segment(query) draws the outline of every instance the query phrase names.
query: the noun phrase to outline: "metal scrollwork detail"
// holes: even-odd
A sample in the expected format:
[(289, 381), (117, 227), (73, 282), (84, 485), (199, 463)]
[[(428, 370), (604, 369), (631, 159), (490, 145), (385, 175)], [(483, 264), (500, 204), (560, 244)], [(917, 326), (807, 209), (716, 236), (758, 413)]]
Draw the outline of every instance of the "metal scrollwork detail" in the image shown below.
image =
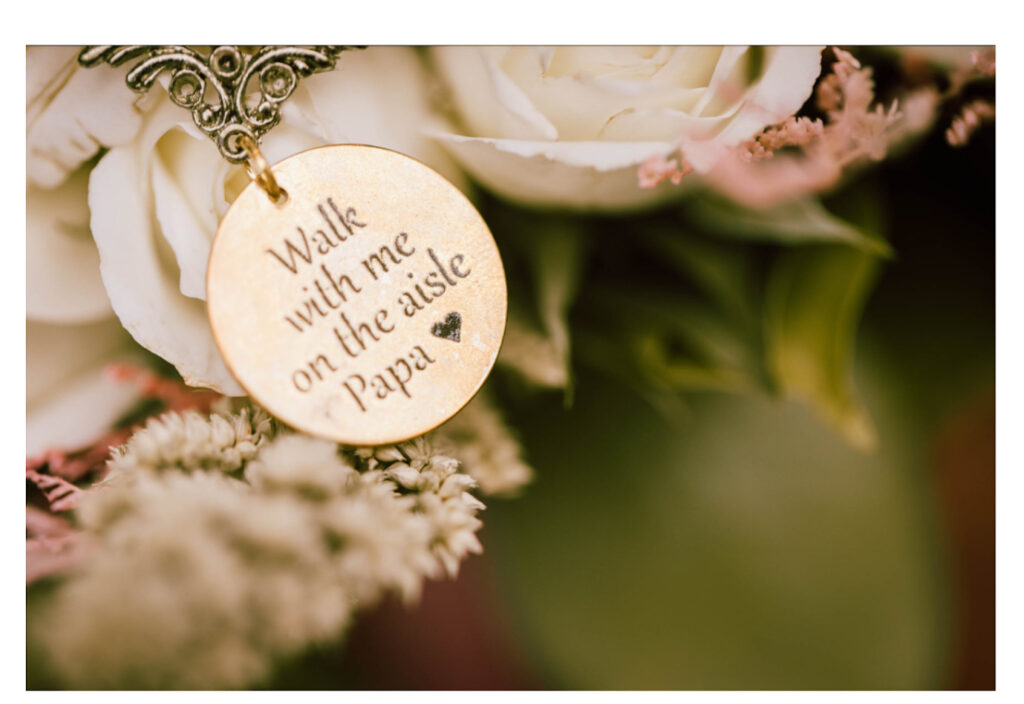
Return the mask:
[(168, 92), (173, 102), (191, 111), (194, 123), (215, 141), (222, 155), (233, 163), (244, 163), (249, 156), (242, 144), (242, 136), (249, 137), (255, 143), (281, 119), (280, 105), (291, 96), (300, 79), (316, 73), (333, 69), (339, 53), (352, 47), (334, 46), (266, 46), (253, 53), (228, 45), (212, 47), (208, 54), (186, 46), (87, 46), (80, 52), (78, 60), (82, 66), (92, 67), (104, 62), (114, 66), (135, 62), (126, 77), (126, 84), (135, 92), (146, 93), (163, 71), (171, 72)]

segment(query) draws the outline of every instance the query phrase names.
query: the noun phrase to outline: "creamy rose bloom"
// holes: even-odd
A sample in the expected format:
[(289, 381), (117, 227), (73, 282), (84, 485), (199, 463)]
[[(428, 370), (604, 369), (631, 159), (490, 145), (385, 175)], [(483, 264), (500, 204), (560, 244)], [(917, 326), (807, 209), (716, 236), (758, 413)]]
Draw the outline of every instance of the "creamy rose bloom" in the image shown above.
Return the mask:
[[(108, 150), (88, 176), (88, 207), (91, 231), (99, 250), (101, 278), (111, 305), (126, 330), (140, 344), (173, 364), (187, 382), (237, 396), (244, 392), (226, 369), (213, 340), (205, 310), (205, 276), (209, 252), (220, 218), (248, 180), (243, 168), (224, 161), (213, 142), (195, 127), (188, 112), (171, 103), (164, 91), (155, 86), (148, 97), (141, 127), (131, 139)], [(373, 48), (342, 53), (335, 70), (306, 77), (283, 107), (283, 121), (266, 135), (261, 148), (271, 163), (308, 148), (334, 143), (365, 143), (396, 149), (431, 165), (452, 179), (459, 175), (446, 153), (420, 132), (429, 122), (426, 75), (415, 52), (406, 48)]]
[(26, 49), (26, 404), (26, 449), (29, 456), (56, 447), (69, 449), (88, 444), (106, 430), (137, 398), (135, 388), (111, 383), (103, 377), (103, 367), (111, 361), (130, 359), (131, 341), (114, 316), (99, 274), (99, 256), (89, 231), (88, 188), (90, 162), (103, 147), (132, 140), (142, 123), (142, 113), (136, 104), (138, 97), (124, 86), (124, 71), (108, 67), (86, 70), (77, 65), (78, 46), (33, 46)]
[(102, 147), (125, 143), (133, 137), (141, 125), (141, 114), (136, 104), (139, 97), (127, 88), (124, 81), (124, 70), (106, 66), (88, 69), (78, 66), (77, 57), (81, 47), (69, 46), (33, 46), (26, 49), (26, 172), (29, 185), (45, 188), (52, 188), (61, 184), (68, 175), (94, 156)]
[(110, 429), (138, 398), (138, 391), (133, 385), (113, 382), (105, 377), (104, 368), (113, 361), (138, 362), (137, 349), (115, 317), (98, 322), (76, 325), (59, 325), (30, 321), (26, 324), (26, 454), (31, 457), (52, 448), (75, 449), (88, 445)]
[(704, 146), (687, 159), (699, 174), (714, 166), (705, 156), (737, 144), (796, 112), (809, 96), (820, 71), (820, 47), (642, 47), (443, 47), (432, 50), (432, 58), (450, 91), (453, 110), (463, 129), (458, 133), (436, 133), (439, 140), (484, 185), (509, 198), (532, 204), (601, 209), (614, 209), (646, 205), (680, 191), (667, 184), (655, 189), (640, 189), (637, 184), (637, 167), (649, 157), (669, 154), (688, 141)]
[(142, 124), (142, 115), (136, 104), (138, 96), (126, 88), (123, 71), (104, 66), (92, 70), (81, 68), (76, 61), (80, 46), (33, 46), (26, 51), (27, 297), (27, 317), (52, 323), (88, 323), (113, 315), (99, 275), (99, 259), (88, 229), (89, 214), (87, 204), (88, 162), (104, 147), (131, 141)]

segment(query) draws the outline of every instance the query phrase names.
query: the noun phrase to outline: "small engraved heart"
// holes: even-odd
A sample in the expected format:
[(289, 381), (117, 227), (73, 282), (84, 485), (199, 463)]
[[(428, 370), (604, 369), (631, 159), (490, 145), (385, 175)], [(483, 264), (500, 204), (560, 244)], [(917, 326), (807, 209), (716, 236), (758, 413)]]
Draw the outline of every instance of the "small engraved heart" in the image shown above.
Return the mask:
[(450, 312), (443, 321), (435, 323), (431, 329), (432, 334), (437, 337), (450, 340), (454, 342), (460, 342), (460, 335), (462, 318), (459, 312)]

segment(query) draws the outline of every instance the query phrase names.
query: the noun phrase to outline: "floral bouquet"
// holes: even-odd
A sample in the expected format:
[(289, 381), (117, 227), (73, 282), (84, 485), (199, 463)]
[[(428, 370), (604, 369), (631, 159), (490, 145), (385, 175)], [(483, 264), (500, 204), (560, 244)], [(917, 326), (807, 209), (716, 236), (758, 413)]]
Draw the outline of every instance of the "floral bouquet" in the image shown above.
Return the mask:
[[(123, 689), (294, 688), (888, 688), (989, 687), (991, 669), (961, 653), (989, 652), (986, 567), (934, 572), (935, 557), (991, 554), (986, 424), (994, 382), (991, 265), (995, 50), (989, 47), (668, 46), (339, 48), (332, 64), (242, 83), (241, 101), (291, 79), (259, 147), (269, 164), (327, 144), (370, 144), (409, 155), (444, 176), (472, 201), (495, 238), (508, 283), (507, 321), (494, 372), (468, 405), (433, 431), (396, 444), (358, 447), (315, 436), (281, 420), (248, 394), (224, 361), (207, 316), (207, 271), (217, 227), (253, 176), (220, 155), (196, 105), (218, 105), (211, 81), (154, 70), (143, 91), (128, 88), (142, 63), (82, 60), (92, 48), (32, 46), (27, 49), (27, 330), (26, 567), (30, 688)], [(436, 678), (373, 669), (374, 653), (398, 662), (410, 642)], [(251, 57), (258, 47), (195, 47), (187, 54), (213, 72), (219, 56)], [(403, 631), (436, 611), (447, 625), (424, 642)], [(944, 637), (929, 629), (948, 598), (956, 603)], [(477, 619), (481, 633), (461, 640), (459, 625)], [(823, 646), (842, 627), (852, 646)], [(445, 592), (471, 605), (442, 610)], [(923, 473), (925, 457), (936, 457), (942, 472)]]

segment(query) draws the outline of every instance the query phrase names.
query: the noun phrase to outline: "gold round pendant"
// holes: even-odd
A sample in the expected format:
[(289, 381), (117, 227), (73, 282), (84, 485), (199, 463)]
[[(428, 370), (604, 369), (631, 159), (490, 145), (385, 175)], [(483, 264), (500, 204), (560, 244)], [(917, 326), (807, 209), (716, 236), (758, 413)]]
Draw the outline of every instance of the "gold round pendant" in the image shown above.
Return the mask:
[(352, 144), (315, 148), (283, 160), (272, 168), (272, 176), (287, 195), (275, 203), (257, 182), (249, 183), (221, 221), (210, 255), (207, 278), (207, 306), (213, 334), (227, 366), (250, 396), (275, 416), (299, 430), (346, 444), (377, 445), (406, 440), (431, 430), (459, 411), (478, 391), (495, 362), (504, 332), (507, 304), (504, 268), (488, 227), (469, 200), (452, 184), (419, 161), (385, 149)]

